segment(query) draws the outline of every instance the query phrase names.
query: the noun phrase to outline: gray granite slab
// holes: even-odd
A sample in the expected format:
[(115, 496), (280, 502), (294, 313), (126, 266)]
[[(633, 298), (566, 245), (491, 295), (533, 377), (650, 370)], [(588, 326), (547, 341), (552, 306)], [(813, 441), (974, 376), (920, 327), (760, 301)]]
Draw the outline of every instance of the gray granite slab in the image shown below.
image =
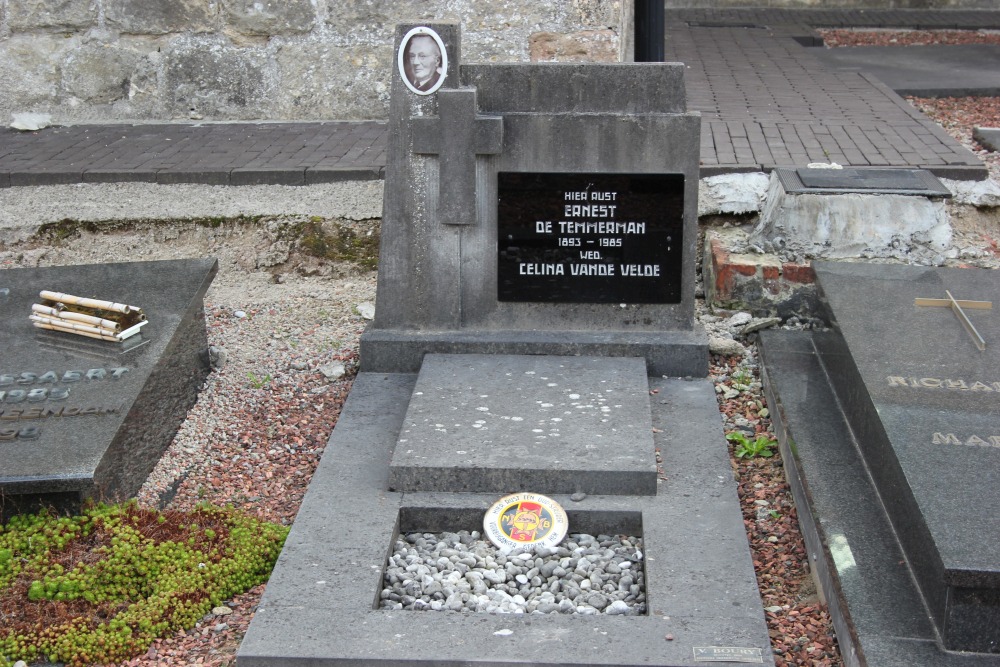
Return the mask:
[(1000, 664), (1000, 656), (946, 651), (939, 645), (939, 635), (898, 541), (846, 416), (841, 412), (810, 333), (767, 331), (760, 334), (760, 346), (764, 383), (789, 481), (794, 496), (813, 571), (821, 585), (833, 619), (845, 665), (881, 667), (994, 667)]
[(775, 172), (786, 192), (793, 194), (841, 194), (845, 193), (896, 194), (950, 198), (952, 192), (930, 171), (919, 169), (845, 167), (841, 169), (812, 168), (804, 167), (795, 169), (787, 168), (777, 168)]
[[(215, 259), (201, 259), (5, 270), (0, 272), (0, 338), (0, 451), (0, 508), (5, 514), (32, 509), (43, 503), (73, 509), (86, 497), (114, 500), (135, 493), (170, 442), (193, 402), (207, 374), (203, 297), (217, 269)], [(149, 320), (140, 333), (122, 343), (98, 341), (71, 334), (35, 329), (27, 318), (42, 289), (111, 300), (141, 307)]]
[(1000, 128), (975, 127), (973, 134), (974, 139), (991, 151), (1000, 151)]
[(572, 529), (636, 531), (643, 535), (649, 612), (646, 616), (506, 615), (448, 612), (387, 612), (374, 605), (389, 549), (397, 531), (476, 528), (496, 494), (460, 493), (401, 493), (387, 491), (388, 465), (418, 378), (413, 374), (359, 373), (238, 655), (239, 667), (302, 665), (517, 665), (532, 664), (697, 667), (693, 647), (726, 646), (762, 649), (764, 665), (774, 665), (713, 388), (709, 381), (650, 378), (650, 388), (658, 391), (651, 408), (653, 423), (668, 427), (653, 436), (663, 455), (665, 472), (655, 496), (588, 496), (578, 503), (558, 493), (554, 498), (567, 509)]
[(964, 45), (929, 45), (913, 47), (883, 46), (847, 47), (824, 49), (811, 49), (810, 53), (827, 66), (841, 71), (860, 71), (872, 74), (898, 94), (931, 97), (994, 96), (1000, 92), (1000, 46), (985, 44), (968, 44)]
[(655, 495), (657, 484), (645, 360), (637, 358), (493, 355), (429, 355), (424, 360), (391, 463), (390, 489), (400, 491), (494, 492), (503, 495), (521, 490), (547, 494)]
[(993, 271), (851, 264), (815, 264), (819, 288), (835, 320), (836, 332), (816, 337), (822, 359), (902, 545), (945, 644), (949, 649), (994, 652), (1000, 649), (1000, 518), (993, 508), (1000, 497), (1000, 375), (1000, 340), (996, 340), (998, 310), (966, 310), (971, 321), (987, 337), (987, 348), (981, 352), (949, 308), (914, 306), (915, 298), (944, 298), (947, 289), (958, 299), (994, 302), (1000, 308), (1000, 282)]

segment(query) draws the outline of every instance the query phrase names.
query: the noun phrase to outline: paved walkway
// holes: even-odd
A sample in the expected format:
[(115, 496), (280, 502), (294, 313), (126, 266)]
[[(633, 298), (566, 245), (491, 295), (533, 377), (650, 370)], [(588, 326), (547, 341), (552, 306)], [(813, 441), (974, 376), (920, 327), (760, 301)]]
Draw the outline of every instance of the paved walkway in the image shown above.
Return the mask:
[[(979, 159), (872, 76), (859, 72), (839, 71), (824, 64), (808, 45), (820, 44), (815, 27), (1000, 28), (1000, 10), (893, 10), (667, 9), (667, 59), (685, 62), (689, 108), (702, 112), (702, 175), (834, 161), (849, 166), (924, 167), (945, 178), (984, 178), (987, 172)], [(238, 123), (91, 125), (50, 128), (34, 134), (0, 130), (0, 187), (65, 183), (139, 181), (163, 183), (252, 184), (302, 185), (341, 180), (382, 178), (386, 155), (386, 125), (378, 122), (305, 122), (301, 123)]]
[[(667, 11), (667, 59), (685, 61), (689, 109), (702, 112), (702, 174), (765, 170), (778, 166), (800, 166), (810, 162), (833, 162), (853, 166), (925, 167), (940, 176), (954, 178), (984, 178), (987, 172), (979, 159), (877, 79), (862, 72), (841, 71), (824, 65), (810, 45), (820, 43), (814, 27), (861, 26), (866, 27), (983, 28), (1000, 26), (1000, 11), (987, 11), (692, 9)], [(956, 80), (965, 74), (956, 69)]]
[(45, 185), (86, 182), (114, 182), (199, 183), (217, 185), (244, 185), (265, 184), (302, 185), (347, 180), (382, 179), (386, 155), (387, 132), (384, 122), (312, 122), (308, 123), (231, 123), (112, 125), (84, 125), (50, 128), (37, 132), (0, 131), (0, 186)]

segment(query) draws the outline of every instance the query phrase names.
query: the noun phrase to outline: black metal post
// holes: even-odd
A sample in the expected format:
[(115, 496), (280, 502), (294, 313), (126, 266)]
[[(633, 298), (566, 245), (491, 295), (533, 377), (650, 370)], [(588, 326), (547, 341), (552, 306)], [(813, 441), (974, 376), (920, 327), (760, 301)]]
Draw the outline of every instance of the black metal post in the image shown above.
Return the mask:
[(635, 0), (634, 19), (634, 41), (635, 47), (634, 62), (664, 62), (664, 0)]

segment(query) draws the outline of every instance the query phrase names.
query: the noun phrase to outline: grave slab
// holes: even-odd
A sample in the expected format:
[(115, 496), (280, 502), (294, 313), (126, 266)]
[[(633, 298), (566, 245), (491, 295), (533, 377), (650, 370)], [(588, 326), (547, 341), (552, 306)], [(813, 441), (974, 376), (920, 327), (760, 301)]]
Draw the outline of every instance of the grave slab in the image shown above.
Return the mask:
[(927, 610), (887, 516), (845, 415), (835, 408), (837, 397), (830, 387), (812, 335), (806, 332), (766, 331), (759, 334), (763, 379), (789, 483), (792, 489), (813, 572), (825, 594), (845, 665), (853, 667), (998, 667), (1000, 655), (943, 651), (938, 642), (939, 634)]
[[(0, 358), (0, 510), (4, 515), (36, 509), (42, 503), (73, 510), (86, 498), (114, 500), (134, 495), (172, 439), (208, 374), (203, 297), (218, 268), (215, 259), (203, 259), (0, 270), (0, 335), (4, 342)], [(149, 321), (138, 334), (121, 343), (97, 341), (71, 334), (34, 329), (27, 318), (42, 289), (113, 300), (142, 308)]]
[(804, 167), (795, 169), (781, 168), (775, 170), (786, 192), (791, 194), (806, 193), (816, 194), (869, 193), (912, 195), (951, 198), (951, 193), (936, 176), (927, 170), (917, 169), (847, 167), (842, 169), (808, 168)]
[(980, 143), (988, 149), (992, 151), (1000, 151), (1000, 128), (976, 127), (973, 133), (973, 137)]
[(398, 532), (479, 529), (486, 510), (500, 495), (473, 493), (403, 493), (387, 491), (390, 458), (405, 420), (407, 404), (418, 382), (415, 374), (360, 373), (357, 378), (237, 657), (239, 667), (303, 665), (414, 665), (425, 664), (493, 666), (535, 664), (697, 667), (694, 649), (715, 646), (760, 649), (760, 664), (774, 665), (712, 383), (706, 380), (648, 379), (654, 394), (646, 396), (652, 417), (654, 443), (662, 452), (665, 473), (655, 496), (588, 496), (578, 503), (559, 493), (553, 497), (567, 510), (571, 529), (643, 535), (649, 613), (643, 616), (539, 614), (510, 615), (440, 611), (384, 611), (375, 607), (386, 561)]
[(994, 546), (1000, 541), (1000, 524), (993, 509), (998, 492), (997, 473), (1000, 468), (1000, 400), (1000, 381), (993, 371), (1000, 366), (1000, 345), (988, 335), (996, 330), (994, 310), (967, 310), (969, 319), (988, 339), (982, 352), (950, 308), (916, 306), (916, 298), (944, 298), (948, 289), (956, 299), (999, 302), (1000, 293), (995, 273), (988, 271), (879, 265), (814, 263), (817, 282), (835, 324), (835, 332), (813, 336), (819, 355), (882, 502), (946, 649), (990, 653), (1000, 650), (1000, 558)]
[(640, 359), (498, 355), (426, 355), (392, 459), (389, 486), (391, 490), (505, 493), (523, 489), (545, 494), (655, 495), (657, 486), (645, 360)]
[(810, 53), (831, 69), (846, 71), (862, 71), (873, 75), (898, 94), (903, 96), (932, 97), (994, 96), (1000, 93), (1000, 46), (988, 44), (965, 44), (961, 45), (928, 45), (910, 48), (901, 48), (894, 46), (873, 46), (811, 49)]

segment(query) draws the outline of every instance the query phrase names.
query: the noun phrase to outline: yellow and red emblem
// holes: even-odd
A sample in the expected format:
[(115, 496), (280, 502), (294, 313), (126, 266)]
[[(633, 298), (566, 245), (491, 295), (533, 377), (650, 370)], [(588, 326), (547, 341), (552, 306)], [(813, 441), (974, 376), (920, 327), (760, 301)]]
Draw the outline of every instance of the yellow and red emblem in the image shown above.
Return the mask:
[(568, 528), (568, 522), (564, 509), (551, 498), (537, 494), (524, 492), (505, 496), (492, 505), (484, 517), (484, 530), (489, 540), (503, 551), (508, 552), (520, 547), (530, 547), (540, 544), (548, 546), (556, 546), (564, 538)]

